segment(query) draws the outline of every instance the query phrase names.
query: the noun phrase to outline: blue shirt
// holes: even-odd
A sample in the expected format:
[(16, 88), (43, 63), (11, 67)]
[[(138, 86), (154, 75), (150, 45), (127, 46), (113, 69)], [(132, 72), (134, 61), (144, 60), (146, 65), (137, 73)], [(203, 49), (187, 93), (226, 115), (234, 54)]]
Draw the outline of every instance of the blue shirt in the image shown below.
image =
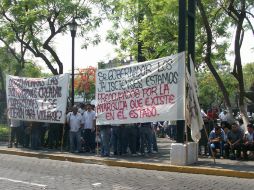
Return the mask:
[(224, 142), (225, 134), (225, 133), (223, 129), (219, 129), (222, 131), (218, 134), (214, 131), (216, 130), (214, 129), (210, 132), (209, 139), (213, 140), (211, 139), (220, 138), (222, 142), (223, 140)]

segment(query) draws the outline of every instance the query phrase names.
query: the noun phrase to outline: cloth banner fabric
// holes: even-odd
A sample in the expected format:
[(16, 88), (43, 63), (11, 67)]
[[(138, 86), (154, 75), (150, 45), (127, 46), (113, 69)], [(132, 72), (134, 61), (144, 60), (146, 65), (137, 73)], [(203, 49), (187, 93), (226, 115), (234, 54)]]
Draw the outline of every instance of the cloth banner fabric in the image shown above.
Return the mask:
[(186, 115), (185, 121), (185, 125), (189, 126), (191, 129), (191, 136), (193, 140), (193, 141), (197, 142), (199, 141), (201, 137), (201, 133), (200, 131), (203, 127), (204, 123), (201, 114), (201, 112), (198, 100), (197, 91), (198, 93), (198, 88), (197, 81), (195, 75), (193, 62), (191, 58), (190, 59), (190, 64), (191, 74), (190, 76), (189, 71), (186, 71), (187, 90), (186, 91), (186, 111), (185, 115)]
[(47, 78), (28, 78), (6, 75), (6, 91), (8, 115), (10, 119), (29, 121), (43, 122), (52, 123), (65, 123), (66, 113), (67, 100), (69, 85), (69, 74), (61, 74), (63, 75), (58, 75)]
[(185, 53), (183, 52), (178, 54), (158, 59), (115, 68), (98, 70), (96, 78), (96, 101), (97, 125), (114, 124), (119, 124), (138, 123), (162, 121), (175, 120), (184, 120), (185, 116), (184, 107), (185, 109)]

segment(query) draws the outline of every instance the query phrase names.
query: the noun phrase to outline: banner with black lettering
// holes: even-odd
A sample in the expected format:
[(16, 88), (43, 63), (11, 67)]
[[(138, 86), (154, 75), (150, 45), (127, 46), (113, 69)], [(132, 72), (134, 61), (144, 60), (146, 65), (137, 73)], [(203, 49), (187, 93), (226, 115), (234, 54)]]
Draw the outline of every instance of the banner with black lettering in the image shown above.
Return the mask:
[(184, 106), (185, 102), (185, 52), (158, 59), (115, 68), (98, 70), (96, 78), (96, 101), (97, 123), (98, 125), (111, 124), (115, 124), (138, 123), (171, 120), (184, 120), (185, 118)]
[(69, 74), (63, 74), (61, 75), (54, 76), (47, 78), (28, 78), (6, 75), (6, 89), (7, 101), (8, 115), (10, 119), (22, 120), (27, 121), (32, 121), (52, 123), (65, 123), (67, 101), (69, 85)]

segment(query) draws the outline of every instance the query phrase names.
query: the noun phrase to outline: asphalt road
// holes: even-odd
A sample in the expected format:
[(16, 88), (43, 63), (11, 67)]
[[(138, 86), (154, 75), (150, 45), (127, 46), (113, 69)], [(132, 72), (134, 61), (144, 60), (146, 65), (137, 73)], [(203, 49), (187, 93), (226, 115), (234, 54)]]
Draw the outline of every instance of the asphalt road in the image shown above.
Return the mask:
[(159, 190), (169, 190), (174, 189), (179, 190), (183, 189), (194, 190), (202, 189), (207, 190), (223, 189), (236, 190), (249, 190), (254, 188), (254, 180), (224, 177), (189, 174), (175, 173), (126, 168), (102, 166), (104, 165), (86, 164), (75, 163), (64, 161), (58, 161), (9, 155), (0, 154), (0, 190), (38, 190), (42, 189), (53, 190), (90, 190), (94, 189), (111, 190), (150, 190), (154, 189)]

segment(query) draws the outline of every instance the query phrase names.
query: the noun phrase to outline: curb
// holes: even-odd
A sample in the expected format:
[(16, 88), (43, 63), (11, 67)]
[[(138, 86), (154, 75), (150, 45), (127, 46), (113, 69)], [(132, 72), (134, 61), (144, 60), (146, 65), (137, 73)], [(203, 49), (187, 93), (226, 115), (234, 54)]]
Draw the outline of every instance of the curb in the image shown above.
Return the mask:
[(0, 153), (3, 154), (7, 154), (20, 156), (33, 157), (44, 159), (48, 159), (62, 161), (67, 161), (79, 163), (97, 164), (111, 166), (142, 169), (148, 170), (152, 170), (172, 172), (186, 173), (195, 174), (212, 175), (230, 177), (245, 178), (250, 179), (254, 179), (254, 172), (248, 172), (238, 171), (226, 169), (220, 169), (201, 167), (183, 166), (155, 164), (149, 163), (142, 163), (123, 161), (118, 161), (107, 159), (82, 158), (73, 156), (56, 155), (44, 153), (24, 152), (23, 151), (7, 150), (0, 149)]

